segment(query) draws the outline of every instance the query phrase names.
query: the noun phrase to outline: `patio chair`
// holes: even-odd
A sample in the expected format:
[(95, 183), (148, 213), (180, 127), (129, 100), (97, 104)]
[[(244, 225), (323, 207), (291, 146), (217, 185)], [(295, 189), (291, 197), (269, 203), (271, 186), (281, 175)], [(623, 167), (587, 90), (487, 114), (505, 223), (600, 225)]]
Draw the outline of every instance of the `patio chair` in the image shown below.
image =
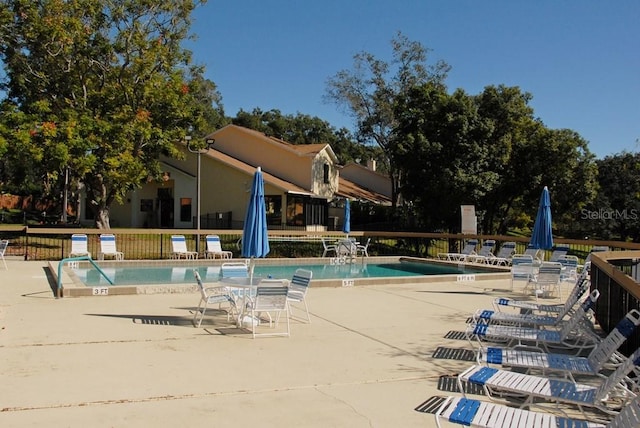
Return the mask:
[(478, 239), (471, 239), (467, 241), (467, 242), (461, 252), (457, 253), (453, 252), (443, 253), (438, 253), (437, 256), (440, 259), (445, 259), (449, 261), (459, 261), (463, 258), (471, 254), (475, 254), (476, 248), (478, 244)]
[(266, 314), (269, 320), (269, 327), (274, 328), (278, 327), (281, 314), (284, 312), (286, 323), (286, 331), (277, 331), (257, 332), (260, 322), (251, 322), (252, 332), (253, 339), (259, 336), (290, 336), (290, 325), (287, 299), (288, 289), (288, 280), (266, 279), (260, 282), (257, 287), (254, 299), (249, 303), (252, 320), (260, 320), (262, 315)]
[(478, 428), (493, 428), (497, 427), (510, 428), (533, 427), (544, 427), (553, 428), (557, 427), (604, 428), (634, 428), (640, 426), (640, 399), (636, 398), (623, 407), (619, 414), (612, 421), (605, 423), (595, 422), (592, 417), (588, 420), (574, 418), (567, 416), (558, 416), (550, 413), (534, 411), (509, 406), (505, 404), (495, 403), (462, 397), (448, 396), (434, 413), (437, 427), (441, 428), (441, 419), (447, 420), (452, 423)]
[(598, 290), (594, 290), (585, 301), (560, 328), (551, 328), (545, 329), (539, 328), (480, 323), (470, 323), (465, 332), (468, 341), (473, 347), (473, 339), (477, 342), (479, 348), (486, 348), (486, 342), (503, 343), (505, 347), (525, 347), (538, 348), (549, 353), (551, 348), (565, 349), (568, 353), (572, 351), (576, 354), (586, 349), (593, 349), (602, 340), (593, 331), (592, 327), (588, 323), (587, 315), (592, 309), (600, 294)]
[(464, 396), (463, 382), (468, 382), (481, 386), (489, 398), (511, 396), (525, 397), (521, 407), (531, 406), (535, 401), (543, 400), (549, 403), (563, 404), (576, 406), (586, 418), (584, 408), (597, 409), (608, 414), (616, 414), (619, 409), (636, 398), (635, 382), (628, 377), (632, 372), (637, 375), (640, 370), (640, 347), (610, 375), (599, 384), (574, 383), (570, 381), (539, 376), (488, 367), (481, 365), (475, 365), (461, 373), (458, 377), (458, 384)]
[(556, 326), (560, 324), (565, 317), (571, 315), (574, 307), (582, 296), (590, 288), (590, 281), (588, 276), (585, 271), (577, 281), (577, 283), (572, 292), (565, 302), (560, 312), (554, 314), (522, 313), (510, 313), (485, 309), (479, 309), (472, 315), (472, 319), (477, 323), (481, 322), (514, 325), (549, 326)]
[(337, 256), (337, 245), (335, 244), (331, 244), (324, 238), (322, 238), (323, 249), (323, 253), (322, 257), (327, 257), (327, 255), (332, 254), (334, 255), (332, 256)]
[(537, 271), (529, 281), (522, 292), (526, 293), (529, 288), (538, 300), (538, 297), (549, 298), (557, 291), (560, 299), (561, 298), (560, 281), (562, 266), (560, 263), (552, 262), (542, 262)]
[[(494, 299), (493, 304), (494, 309), (500, 311), (504, 308), (511, 308), (528, 311), (535, 311), (548, 314), (554, 313), (558, 313), (563, 310), (564, 304), (553, 304), (533, 302), (529, 300), (517, 300), (503, 297)], [(578, 288), (580, 286), (581, 282), (577, 280), (573, 289), (568, 298), (568, 299), (575, 293), (579, 291)], [(588, 267), (580, 274), (588, 275)]]
[(490, 253), (485, 260), (485, 262), (492, 265), (503, 266), (507, 266), (511, 265), (511, 259), (515, 252), (516, 247), (516, 243), (512, 241), (504, 242), (497, 254)]
[(88, 250), (88, 238), (86, 234), (73, 234), (71, 238), (71, 250), (68, 257), (86, 256), (91, 257), (91, 253)]
[(1, 240), (0, 243), (0, 258), (1, 258), (5, 268), (5, 270), (9, 270), (8, 269), (5, 259), (5, 253), (8, 246), (9, 242), (8, 240)]
[(187, 249), (186, 240), (184, 235), (171, 235), (172, 250), (171, 257), (174, 259), (182, 259), (180, 258), (188, 259), (197, 259), (199, 254), (195, 251), (190, 251)]
[(565, 244), (558, 244), (554, 249), (549, 259), (550, 262), (559, 262), (559, 259), (563, 256), (567, 255), (568, 252), (570, 248), (569, 245)]
[(356, 255), (361, 255), (366, 257), (370, 256), (368, 254), (368, 247), (371, 241), (371, 238), (368, 238), (365, 244), (357, 244), (356, 247)]
[(229, 251), (222, 250), (221, 245), (220, 239), (218, 235), (206, 235), (206, 245), (205, 258), (212, 258), (231, 259), (233, 256), (233, 252)]
[(337, 244), (337, 248), (336, 252), (338, 257), (352, 258), (356, 257), (357, 251), (357, 244), (351, 237), (346, 239), (340, 240)]
[(479, 263), (486, 263), (486, 259), (493, 256), (493, 251), (495, 247), (495, 240), (485, 240), (477, 254), (471, 254), (461, 257), (460, 261), (466, 262)]
[(289, 285), (289, 292), (287, 297), (287, 301), (289, 305), (289, 314), (293, 317), (293, 312), (291, 308), (291, 303), (300, 303), (304, 304), (304, 308), (306, 315), (307, 322), (310, 323), (310, 317), (308, 307), (306, 300), (306, 295), (312, 279), (313, 273), (312, 271), (303, 269), (297, 269), (292, 278)]
[[(223, 262), (220, 268), (220, 276), (221, 280), (228, 279), (239, 279), (244, 278), (249, 279), (251, 274), (249, 266), (246, 262), (242, 262)], [(229, 291), (237, 302), (242, 299), (244, 301), (250, 300), (252, 294), (250, 289), (242, 288), (229, 288)]]
[(558, 262), (562, 267), (560, 281), (567, 281), (574, 280), (577, 276), (579, 260), (576, 256), (567, 255), (559, 256)]
[(512, 349), (497, 347), (489, 347), (485, 350), (480, 348), (477, 353), (477, 363), (482, 364), (493, 364), (513, 368), (525, 369), (528, 374), (536, 370), (545, 374), (552, 372), (558, 373), (575, 381), (574, 375), (606, 376), (600, 373), (604, 369), (613, 370), (628, 358), (617, 351), (640, 324), (640, 311), (632, 309), (600, 343), (586, 356), (573, 356), (562, 353), (549, 353), (520, 349)]
[(100, 245), (101, 249), (98, 255), (98, 260), (103, 260), (107, 257), (112, 257), (116, 260), (124, 260), (124, 253), (117, 250), (116, 245), (116, 240), (115, 235), (111, 234), (100, 234)]
[(195, 268), (193, 271), (201, 297), (194, 315), (193, 321), (194, 327), (200, 327), (206, 311), (209, 304), (218, 304), (219, 309), (222, 309), (222, 304), (227, 303), (229, 304), (229, 308), (227, 311), (227, 320), (229, 321), (232, 312), (236, 312), (236, 304), (234, 298), (229, 294), (227, 288), (222, 286), (205, 287), (197, 270)]
[(511, 274), (510, 278), (511, 282), (511, 290), (515, 289), (514, 288), (514, 283), (517, 281), (526, 281), (525, 288), (533, 277), (534, 273), (534, 260), (532, 256), (528, 255), (514, 255), (511, 259)]

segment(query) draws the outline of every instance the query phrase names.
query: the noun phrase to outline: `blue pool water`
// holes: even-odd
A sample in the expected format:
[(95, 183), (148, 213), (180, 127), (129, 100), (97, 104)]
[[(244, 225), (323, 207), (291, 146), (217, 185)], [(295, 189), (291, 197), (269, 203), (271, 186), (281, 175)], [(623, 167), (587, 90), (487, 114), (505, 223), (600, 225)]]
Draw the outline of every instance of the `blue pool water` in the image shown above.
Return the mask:
[[(312, 270), (314, 279), (348, 279), (402, 277), (453, 274), (470, 274), (484, 272), (467, 267), (463, 268), (432, 263), (403, 262), (388, 263), (359, 263), (339, 265), (310, 264), (294, 265), (257, 265), (253, 275), (266, 278), (291, 278), (296, 269), (300, 268)], [(115, 285), (167, 284), (194, 283), (193, 269), (197, 269), (205, 283), (219, 280), (219, 266), (191, 266), (187, 267), (155, 266), (123, 266), (121, 267), (104, 267), (103, 270)], [(73, 269), (73, 271), (86, 286), (97, 286), (108, 285), (107, 281), (92, 267)]]

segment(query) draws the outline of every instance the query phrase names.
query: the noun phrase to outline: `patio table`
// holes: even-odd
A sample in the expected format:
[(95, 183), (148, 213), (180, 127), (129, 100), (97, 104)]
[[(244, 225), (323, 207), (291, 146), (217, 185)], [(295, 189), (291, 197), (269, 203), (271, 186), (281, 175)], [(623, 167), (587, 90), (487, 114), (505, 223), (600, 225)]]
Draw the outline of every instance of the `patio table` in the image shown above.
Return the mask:
[(246, 277), (242, 278), (223, 278), (219, 281), (221, 285), (227, 287), (236, 292), (238, 296), (241, 296), (241, 305), (236, 322), (238, 327), (242, 327), (243, 322), (247, 312), (247, 303), (249, 303), (254, 290), (263, 278), (254, 276), (253, 278)]

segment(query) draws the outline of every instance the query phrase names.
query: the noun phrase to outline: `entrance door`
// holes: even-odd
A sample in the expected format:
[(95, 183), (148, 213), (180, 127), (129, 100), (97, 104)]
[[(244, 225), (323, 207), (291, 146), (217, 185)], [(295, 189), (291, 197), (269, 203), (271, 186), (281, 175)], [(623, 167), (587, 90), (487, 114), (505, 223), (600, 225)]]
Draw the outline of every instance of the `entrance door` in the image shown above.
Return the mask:
[(174, 201), (171, 188), (158, 188), (157, 195), (156, 203), (157, 211), (157, 215), (159, 219), (159, 228), (174, 228)]

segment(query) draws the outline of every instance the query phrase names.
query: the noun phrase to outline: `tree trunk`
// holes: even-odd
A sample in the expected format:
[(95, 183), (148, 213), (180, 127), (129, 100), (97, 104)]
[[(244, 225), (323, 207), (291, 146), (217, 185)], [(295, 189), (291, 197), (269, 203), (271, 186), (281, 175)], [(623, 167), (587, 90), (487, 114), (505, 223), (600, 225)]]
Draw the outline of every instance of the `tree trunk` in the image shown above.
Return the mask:
[(97, 209), (95, 223), (97, 228), (106, 230), (110, 229), (109, 210), (107, 207), (101, 207)]

